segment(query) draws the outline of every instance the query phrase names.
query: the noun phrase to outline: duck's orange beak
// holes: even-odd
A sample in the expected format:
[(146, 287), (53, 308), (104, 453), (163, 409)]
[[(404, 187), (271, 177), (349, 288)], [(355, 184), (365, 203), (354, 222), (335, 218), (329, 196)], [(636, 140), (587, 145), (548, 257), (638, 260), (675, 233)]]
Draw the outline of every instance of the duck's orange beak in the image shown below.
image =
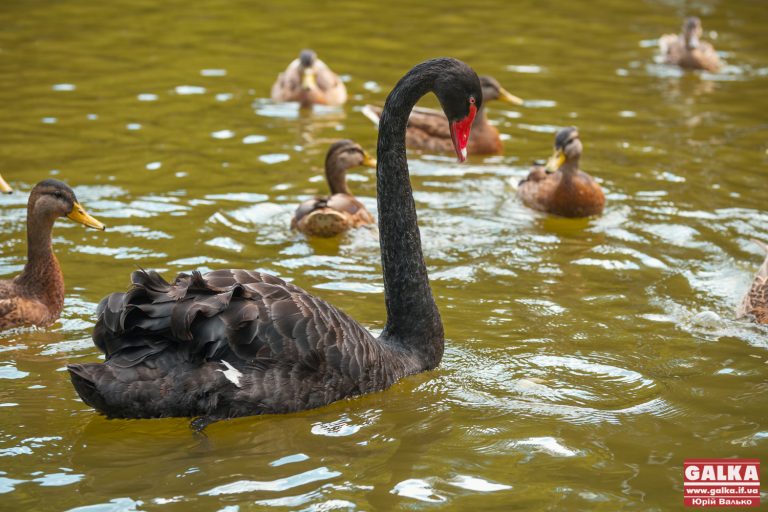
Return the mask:
[(371, 155), (366, 152), (364, 152), (364, 158), (363, 165), (367, 167), (374, 168), (378, 167), (377, 166), (377, 160), (371, 156)]
[(9, 194), (13, 192), (13, 190), (4, 179), (0, 175), (0, 192), (7, 193)]
[(470, 134), (472, 124), (478, 110), (473, 102), (469, 108), (469, 114), (464, 118), (460, 120), (452, 122), (449, 125), (451, 137), (459, 162), (464, 162), (467, 157), (467, 146)]
[(77, 202), (75, 202), (72, 209), (67, 217), (86, 226), (101, 230), (105, 230), (105, 225), (87, 213), (83, 207)]
[(564, 152), (560, 149), (556, 149), (554, 153), (548, 160), (546, 164), (546, 168), (548, 171), (555, 172), (563, 165), (566, 159)]

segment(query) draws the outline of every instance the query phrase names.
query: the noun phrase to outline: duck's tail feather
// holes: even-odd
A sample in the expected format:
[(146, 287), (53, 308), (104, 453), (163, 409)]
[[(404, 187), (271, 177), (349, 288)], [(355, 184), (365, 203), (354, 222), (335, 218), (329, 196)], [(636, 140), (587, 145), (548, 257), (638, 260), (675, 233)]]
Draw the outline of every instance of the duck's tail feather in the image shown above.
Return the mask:
[(381, 109), (371, 105), (367, 104), (361, 109), (361, 113), (370, 120), (378, 127), (380, 119), (381, 113)]
[(757, 245), (764, 251), (766, 256), (764, 261), (762, 265), (758, 271), (757, 276), (768, 280), (768, 244), (765, 243), (756, 239), (751, 240)]

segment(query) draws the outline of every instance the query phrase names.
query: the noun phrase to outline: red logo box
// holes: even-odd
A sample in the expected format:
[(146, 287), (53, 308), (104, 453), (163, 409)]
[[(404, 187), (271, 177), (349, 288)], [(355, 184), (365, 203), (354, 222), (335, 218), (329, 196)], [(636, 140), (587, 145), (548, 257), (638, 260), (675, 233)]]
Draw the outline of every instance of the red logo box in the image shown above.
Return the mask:
[(683, 475), (684, 479), (684, 504), (688, 507), (758, 507), (760, 503), (760, 461), (756, 459), (686, 459), (684, 463)]

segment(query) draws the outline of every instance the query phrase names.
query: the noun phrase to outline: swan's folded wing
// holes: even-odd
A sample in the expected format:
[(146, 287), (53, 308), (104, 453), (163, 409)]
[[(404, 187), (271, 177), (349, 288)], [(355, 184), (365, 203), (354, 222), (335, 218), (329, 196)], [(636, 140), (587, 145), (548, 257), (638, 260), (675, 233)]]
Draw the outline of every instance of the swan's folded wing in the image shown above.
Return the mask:
[[(115, 293), (103, 299), (99, 307), (99, 318), (93, 334), (94, 341), (112, 363), (124, 367), (134, 366), (165, 350), (171, 349), (185, 352), (190, 360), (209, 360), (235, 356), (254, 365), (275, 365), (311, 364), (320, 359), (332, 366), (341, 364), (342, 353), (359, 352), (372, 338), (369, 333), (341, 311), (296, 286), (264, 273), (244, 270), (219, 270), (202, 275), (198, 272), (179, 275), (173, 283), (167, 283), (155, 272), (136, 271), (132, 276), (133, 288), (126, 294)], [(360, 347), (346, 347), (345, 337), (355, 337)]]

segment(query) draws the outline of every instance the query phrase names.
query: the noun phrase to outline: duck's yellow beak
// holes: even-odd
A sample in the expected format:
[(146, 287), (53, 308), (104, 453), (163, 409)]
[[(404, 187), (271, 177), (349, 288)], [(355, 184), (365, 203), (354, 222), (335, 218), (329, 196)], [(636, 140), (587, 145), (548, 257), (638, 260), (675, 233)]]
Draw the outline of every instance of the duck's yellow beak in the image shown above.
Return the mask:
[(310, 68), (306, 68), (304, 71), (302, 81), (302, 88), (306, 90), (316, 89), (318, 88), (315, 74), (314, 70)]
[(377, 160), (370, 155), (366, 152), (364, 152), (364, 158), (363, 165), (372, 168), (376, 168), (377, 164)]
[(516, 105), (523, 105), (524, 101), (520, 98), (512, 94), (508, 91), (503, 88), (499, 88), (499, 94), (500, 92), (499, 99), (502, 101)]
[(0, 192), (7, 193), (11, 193), (14, 191), (13, 190), (4, 179), (0, 175)]
[(105, 230), (105, 225), (87, 213), (81, 205), (76, 201), (72, 209), (67, 216), (69, 218), (86, 226), (101, 230)]
[(549, 159), (546, 164), (546, 169), (549, 171), (554, 172), (558, 170), (562, 166), (566, 159), (563, 150), (557, 149), (553, 155)]

